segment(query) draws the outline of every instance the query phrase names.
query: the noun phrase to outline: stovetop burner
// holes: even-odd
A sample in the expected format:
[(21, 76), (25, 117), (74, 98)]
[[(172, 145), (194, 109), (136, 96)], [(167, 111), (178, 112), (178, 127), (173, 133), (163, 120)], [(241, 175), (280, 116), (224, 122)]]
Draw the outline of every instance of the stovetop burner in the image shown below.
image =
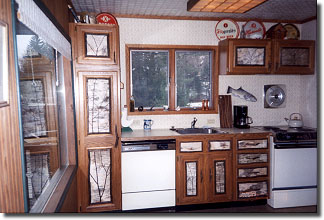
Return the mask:
[(274, 142), (293, 142), (312, 141), (316, 141), (317, 139), (317, 130), (313, 128), (306, 127), (296, 128), (291, 128), (287, 126), (264, 126), (262, 127), (256, 127), (264, 131), (270, 131), (275, 134), (274, 135)]

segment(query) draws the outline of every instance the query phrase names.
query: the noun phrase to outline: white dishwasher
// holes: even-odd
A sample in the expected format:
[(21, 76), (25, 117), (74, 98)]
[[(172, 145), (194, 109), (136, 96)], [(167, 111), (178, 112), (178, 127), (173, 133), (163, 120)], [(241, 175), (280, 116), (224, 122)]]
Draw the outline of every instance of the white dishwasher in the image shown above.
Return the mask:
[(170, 140), (135, 141), (122, 141), (122, 148), (121, 163), (122, 169), (122, 210), (129, 210), (153, 208), (166, 207), (175, 206), (175, 140)]

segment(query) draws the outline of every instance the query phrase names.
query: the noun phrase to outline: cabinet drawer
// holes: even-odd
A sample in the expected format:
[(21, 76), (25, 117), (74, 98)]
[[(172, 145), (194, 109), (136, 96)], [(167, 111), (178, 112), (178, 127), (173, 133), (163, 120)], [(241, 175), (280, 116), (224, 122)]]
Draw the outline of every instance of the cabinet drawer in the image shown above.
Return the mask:
[(203, 145), (202, 142), (181, 142), (180, 145), (180, 152), (202, 152), (203, 149), (202, 148)]
[(267, 196), (268, 194), (268, 186), (267, 181), (263, 181), (259, 182), (252, 182), (238, 183), (238, 198), (240, 199), (258, 197)]
[(264, 149), (268, 148), (268, 143), (267, 139), (260, 139), (258, 140), (242, 140), (238, 141), (238, 145), (237, 145), (239, 150), (244, 149)]
[(238, 164), (244, 164), (261, 163), (267, 163), (268, 161), (268, 155), (265, 153), (249, 153), (247, 154), (238, 154)]
[(209, 151), (225, 150), (230, 150), (231, 148), (231, 141), (210, 141), (209, 144)]
[(255, 168), (239, 168), (238, 171), (238, 178), (251, 178), (256, 177), (267, 176), (268, 174), (268, 168), (266, 167), (259, 167)]

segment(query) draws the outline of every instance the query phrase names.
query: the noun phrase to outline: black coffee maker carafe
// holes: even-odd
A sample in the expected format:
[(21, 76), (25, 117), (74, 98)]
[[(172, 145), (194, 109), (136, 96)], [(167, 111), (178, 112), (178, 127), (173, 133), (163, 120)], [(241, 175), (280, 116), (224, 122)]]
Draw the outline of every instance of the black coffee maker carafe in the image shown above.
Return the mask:
[(234, 105), (234, 127), (239, 128), (247, 128), (251, 127), (248, 125), (253, 123), (253, 122), (252, 118), (248, 116), (248, 106), (242, 105)]

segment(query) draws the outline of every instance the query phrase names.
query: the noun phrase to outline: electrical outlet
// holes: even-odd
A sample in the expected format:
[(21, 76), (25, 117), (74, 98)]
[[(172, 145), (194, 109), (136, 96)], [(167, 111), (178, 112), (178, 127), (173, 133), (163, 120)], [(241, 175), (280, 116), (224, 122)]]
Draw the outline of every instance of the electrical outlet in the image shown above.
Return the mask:
[(134, 120), (132, 124), (135, 126), (141, 125), (140, 124), (140, 120)]
[(215, 124), (215, 119), (208, 119), (207, 122), (207, 124)]

